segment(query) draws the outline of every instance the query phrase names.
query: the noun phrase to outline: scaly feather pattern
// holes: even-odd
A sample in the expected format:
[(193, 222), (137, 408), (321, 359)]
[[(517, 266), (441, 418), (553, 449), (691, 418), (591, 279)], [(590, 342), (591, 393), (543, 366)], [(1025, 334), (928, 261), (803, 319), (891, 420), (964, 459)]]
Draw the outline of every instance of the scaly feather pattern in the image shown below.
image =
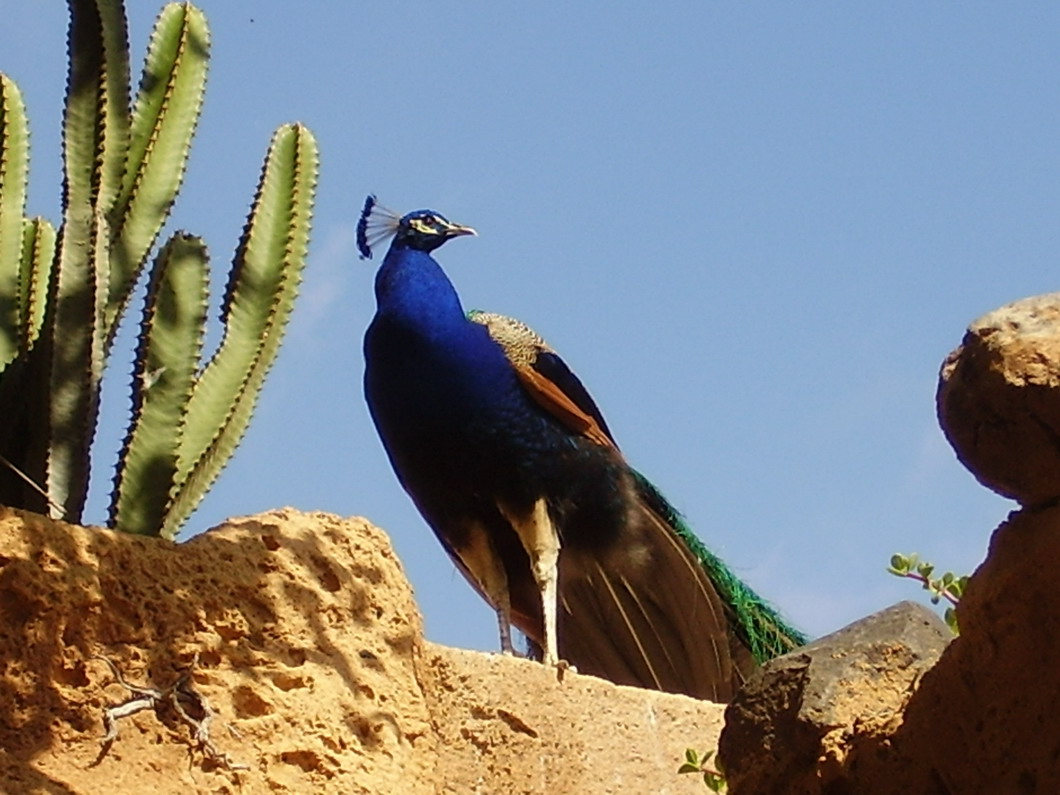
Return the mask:
[[(802, 640), (694, 539), (671, 505), (626, 462), (593, 399), (563, 360), (524, 324), (493, 314), (466, 316), (456, 290), (430, 253), (452, 237), (475, 233), (431, 210), (383, 218), (394, 238), (375, 279), (377, 311), (365, 336), (365, 391), (369, 408), (398, 478), (462, 573), (496, 610), (502, 649), (510, 652), (512, 623), (540, 648), (546, 664), (566, 660), (581, 670), (615, 681), (726, 702), (753, 668), (763, 648), (749, 637), (761, 629), (751, 618), (764, 610), (761, 626), (778, 626), (778, 652)], [(370, 257), (375, 199), (370, 196), (357, 231), (362, 256)]]

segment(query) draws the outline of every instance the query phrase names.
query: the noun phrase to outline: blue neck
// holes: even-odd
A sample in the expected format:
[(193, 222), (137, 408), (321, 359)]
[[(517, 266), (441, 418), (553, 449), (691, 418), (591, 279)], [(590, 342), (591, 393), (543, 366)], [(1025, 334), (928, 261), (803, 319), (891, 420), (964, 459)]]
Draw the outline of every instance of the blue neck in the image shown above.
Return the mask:
[[(422, 477), (434, 479), (447, 476), (457, 460), (457, 470), (470, 471), (512, 454), (512, 445), (528, 444), (523, 437), (553, 441), (540, 409), (527, 396), (502, 348), (492, 340), (485, 326), (467, 319), (453, 285), (429, 253), (397, 243), (391, 246), (376, 277), (377, 312), (365, 335), (365, 390), (368, 406), (396, 470), (403, 478)], [(497, 430), (511, 427), (514, 422), (519, 431), (515, 437)]]
[(524, 402), (516, 376), (502, 350), (490, 337), (484, 325), (467, 320), (456, 290), (438, 264), (427, 252), (397, 243), (391, 246), (376, 277), (377, 312), (365, 337), (366, 380), (369, 402), (392, 434), (410, 431), (411, 423), (438, 428), (462, 427), (503, 404)]
[(395, 241), (388, 252), (375, 280), (375, 290), (379, 314), (406, 327), (420, 329), (425, 332), (433, 328), (439, 331), (468, 323), (457, 292), (437, 262), (426, 252), (410, 248)]

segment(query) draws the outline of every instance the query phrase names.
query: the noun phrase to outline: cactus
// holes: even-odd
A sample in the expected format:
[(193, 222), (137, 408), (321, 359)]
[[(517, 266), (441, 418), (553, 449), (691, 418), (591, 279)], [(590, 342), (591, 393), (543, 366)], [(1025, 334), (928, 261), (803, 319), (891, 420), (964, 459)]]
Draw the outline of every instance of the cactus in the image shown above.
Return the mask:
[(24, 317), (29, 299), (22, 300), (24, 277), (22, 272), (23, 258), (23, 223), (28, 163), (28, 127), (21, 95), (16, 84), (4, 75), (0, 73), (0, 368), (6, 367), (16, 356), (23, 346), (20, 331), (24, 325)]
[[(308, 244), (308, 232), (317, 167), (316, 145), (309, 131), (300, 125), (287, 125), (276, 132), (268, 154), (257, 194), (235, 257), (222, 309), (224, 333), (220, 346), (200, 375), (185, 356), (200, 349), (205, 316), (206, 254), (201, 242), (191, 239), (171, 240), (154, 268), (166, 272), (187, 268), (186, 282), (165, 289), (165, 275), (153, 273), (148, 288), (136, 367), (133, 377), (134, 419), (118, 471), (110, 518), (116, 528), (173, 537), (229, 459), (248, 425), (256, 398), (275, 357), (295, 299)], [(150, 498), (124, 498), (126, 479), (139, 483), (154, 477)], [(188, 260), (174, 267), (167, 258)], [(168, 325), (154, 321), (158, 316), (170, 318)], [(183, 306), (172, 295), (179, 290)], [(169, 308), (158, 303), (168, 299)]]
[(185, 414), (199, 366), (207, 307), (208, 268), (206, 247), (199, 238), (177, 234), (169, 240), (157, 257), (148, 282), (132, 381), (133, 417), (119, 460), (110, 510), (110, 524), (131, 532), (150, 534), (160, 529), (177, 473), (177, 449), (185, 421)]
[[(24, 218), (29, 132), (16, 85), (0, 74), (0, 414), (7, 419), (0, 429), (0, 501), (79, 521), (88, 490), (91, 444), (97, 421), (103, 368), (121, 318), (179, 191), (203, 99), (209, 54), (209, 31), (204, 14), (189, 2), (169, 3), (160, 13), (151, 36), (135, 102), (130, 110), (127, 23), (121, 0), (70, 0), (70, 67), (64, 123), (63, 221), (58, 232), (45, 220)], [(132, 419), (119, 457), (110, 512), (112, 526), (135, 533), (175, 535), (233, 453), (248, 424), (256, 398), (279, 347), (304, 268), (318, 161), (315, 139), (302, 125), (285, 125), (275, 134), (245, 231), (236, 252), (223, 307), (224, 337), (208, 366), (200, 365), (206, 318), (207, 255), (201, 239), (177, 232), (162, 247), (150, 268), (133, 370)]]
[(204, 93), (209, 49), (209, 31), (203, 13), (190, 4), (173, 3), (163, 9), (150, 40), (137, 99), (133, 110), (126, 164), (120, 189), (108, 212), (111, 226), (113, 258), (106, 318), (108, 348), (136, 281), (179, 190)]

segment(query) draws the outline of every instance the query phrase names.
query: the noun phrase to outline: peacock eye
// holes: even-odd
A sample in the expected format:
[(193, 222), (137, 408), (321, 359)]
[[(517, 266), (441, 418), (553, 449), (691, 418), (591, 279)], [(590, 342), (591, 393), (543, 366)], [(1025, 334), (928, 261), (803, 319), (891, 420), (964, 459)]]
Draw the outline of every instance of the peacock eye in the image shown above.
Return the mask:
[(436, 222), (436, 218), (432, 215), (427, 215), (422, 219), (423, 223), (429, 226), (433, 226)]

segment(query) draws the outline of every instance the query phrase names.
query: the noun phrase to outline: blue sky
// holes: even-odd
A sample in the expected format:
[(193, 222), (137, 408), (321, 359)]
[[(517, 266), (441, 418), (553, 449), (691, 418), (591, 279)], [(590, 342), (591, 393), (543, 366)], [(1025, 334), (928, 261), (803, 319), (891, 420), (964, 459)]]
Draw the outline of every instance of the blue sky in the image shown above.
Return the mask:
[[(945, 568), (968, 572), (983, 558), (991, 531), (1015, 505), (986, 492), (956, 460), (936, 425), (934, 400), (938, 367), (974, 318), (1010, 300), (1056, 289), (1060, 243), (1060, 7), (986, 4), (834, 3), (357, 3), (330, 1), (238, 3), (202, 0), (213, 31), (213, 58), (205, 108), (183, 193), (169, 225), (206, 236), (220, 290), (272, 130), (287, 120), (303, 121), (317, 134), (323, 158), (313, 239), (302, 297), (248, 437), (185, 531), (198, 532), (231, 517), (285, 505), (367, 517), (388, 531), (413, 583), (433, 641), (495, 650), (495, 621), (445, 556), (392, 475), (363, 402), (361, 338), (374, 310), (373, 265), (356, 258), (353, 227), (366, 192), (401, 211), (429, 206), (480, 231), (437, 252), (468, 306), (512, 314), (531, 324), (561, 352), (592, 392), (629, 459), (660, 486), (718, 555), (805, 630), (818, 635), (919, 591), (884, 572), (891, 553), (916, 551)], [(65, 77), (65, 4), (0, 0), (0, 67), (21, 85), (30, 114), (33, 146), (30, 211), (58, 218), (60, 117)], [(107, 383), (88, 521), (103, 522), (110, 477), (127, 411), (128, 351), (118, 350)], [(139, 63), (158, 4), (136, 0), (129, 11), (135, 64)]]

